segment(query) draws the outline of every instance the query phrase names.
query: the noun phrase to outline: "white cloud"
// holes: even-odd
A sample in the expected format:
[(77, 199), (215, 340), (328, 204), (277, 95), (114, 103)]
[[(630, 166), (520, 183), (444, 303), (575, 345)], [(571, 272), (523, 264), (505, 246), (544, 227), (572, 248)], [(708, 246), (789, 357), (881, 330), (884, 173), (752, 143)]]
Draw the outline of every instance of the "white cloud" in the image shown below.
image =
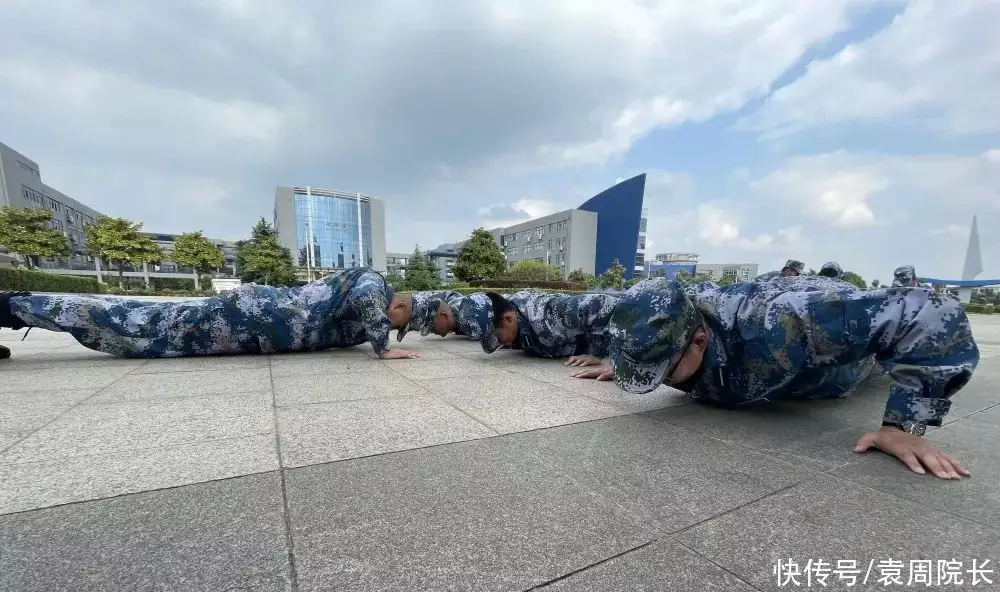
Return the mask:
[(1000, 76), (1000, 37), (996, 33), (996, 25), (1000, 20), (1000, 3), (993, 1), (968, 1), (912, 0), (890, 26), (860, 44), (846, 48), (833, 58), (811, 64), (805, 76), (775, 92), (761, 109), (743, 122), (744, 126), (772, 136), (796, 132), (815, 126), (842, 122), (893, 121), (958, 134), (977, 134), (1000, 131), (1000, 85), (996, 84)]
[[(735, 109), (762, 92), (810, 46), (843, 29), (849, 0), (762, 0), (740, 4), (624, 0), (613, 7), (601, 0), (567, 0), (452, 3), (371, 1), (355, 2), (236, 0), (209, 3), (187, 0), (165, 3), (106, 2), (10, 0), (4, 3), (5, 34), (0, 39), (0, 108), (5, 114), (4, 141), (42, 163), (44, 174), (60, 179), (60, 189), (96, 208), (178, 226), (185, 216), (171, 210), (171, 198), (153, 181), (168, 176), (211, 180), (227, 192), (211, 213), (206, 233), (231, 234), (270, 212), (275, 184), (308, 184), (363, 191), (389, 198), (388, 216), (402, 245), (410, 243), (442, 208), (471, 220), (480, 206), (505, 200), (433, 193), (438, 183), (515, 185), (524, 173), (580, 164), (613, 162), (654, 128), (705, 119)], [(101, 172), (105, 178), (126, 169), (139, 173), (127, 196), (111, 195), (100, 178), (80, 180), (58, 169), (69, 165)], [(455, 233), (467, 231), (456, 214)]]

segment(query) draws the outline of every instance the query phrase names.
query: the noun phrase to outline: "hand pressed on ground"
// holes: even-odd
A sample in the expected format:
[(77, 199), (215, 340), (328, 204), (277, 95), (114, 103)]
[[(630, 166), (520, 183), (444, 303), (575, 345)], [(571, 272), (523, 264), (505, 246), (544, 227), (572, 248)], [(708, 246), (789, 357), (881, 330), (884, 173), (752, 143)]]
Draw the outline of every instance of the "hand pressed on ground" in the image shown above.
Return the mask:
[(572, 356), (563, 364), (567, 366), (575, 366), (580, 367), (601, 365), (602, 361), (600, 358), (592, 355), (582, 355), (578, 356)]
[(415, 352), (399, 348), (393, 348), (379, 355), (379, 359), (416, 359), (421, 357)]
[(594, 379), (598, 381), (608, 381), (613, 380), (613, 374), (610, 368), (602, 366), (585, 370), (571, 375), (576, 378), (589, 379)]
[(963, 476), (970, 476), (970, 472), (958, 461), (953, 457), (936, 449), (933, 445), (921, 438), (892, 427), (885, 427), (878, 431), (869, 433), (861, 437), (854, 448), (855, 452), (861, 453), (874, 448), (896, 457), (915, 473), (926, 474), (925, 466), (936, 476), (943, 479), (959, 479)]

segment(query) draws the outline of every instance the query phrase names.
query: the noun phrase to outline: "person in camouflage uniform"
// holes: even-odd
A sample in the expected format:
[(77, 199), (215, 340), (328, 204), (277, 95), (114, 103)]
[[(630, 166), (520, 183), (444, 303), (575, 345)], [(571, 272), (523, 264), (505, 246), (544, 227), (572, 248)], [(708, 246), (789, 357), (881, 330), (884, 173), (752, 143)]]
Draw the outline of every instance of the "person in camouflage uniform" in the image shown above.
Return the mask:
[(436, 303), (436, 306), (424, 306), (420, 311), (419, 315), (412, 315), (409, 323), (397, 330), (397, 341), (401, 342), (409, 330), (418, 330), (423, 337), (431, 333), (444, 337), (455, 331), (456, 326), (453, 309), (464, 296), (458, 291), (432, 291), (430, 292), (412, 292), (411, 297), (415, 302), (429, 299)]
[(487, 327), (480, 328), (480, 332), (488, 334), (489, 343), (484, 343), (484, 350), (491, 352), (502, 345), (525, 351), (528, 355), (542, 357), (570, 357), (567, 365), (582, 366), (600, 364), (602, 358), (607, 356), (608, 337), (607, 327), (618, 296), (604, 294), (563, 295), (524, 289), (505, 298), (498, 293), (487, 293), (486, 297), (491, 301), (492, 331)]
[[(696, 399), (728, 406), (739, 406), (782, 398), (847, 396), (874, 373), (857, 364), (871, 357), (884, 367), (892, 379), (881, 430), (864, 435), (854, 449), (859, 453), (874, 447), (900, 458), (913, 472), (924, 473), (923, 464), (939, 478), (956, 478), (969, 472), (951, 456), (941, 453), (921, 438), (927, 426), (940, 426), (951, 405), (951, 398), (969, 382), (980, 358), (967, 316), (958, 301), (921, 288), (886, 288), (861, 292), (824, 277), (777, 278), (767, 283), (746, 283), (720, 288), (710, 283), (686, 290), (676, 282), (660, 280), (641, 281), (620, 298), (609, 327), (611, 367), (577, 373), (580, 378), (614, 379), (621, 388), (632, 393), (646, 393), (666, 383)], [(841, 373), (842, 386), (814, 382), (813, 371), (827, 369)]]
[(212, 298), (182, 302), (144, 301), (105, 297), (66, 295), (31, 295), (27, 293), (0, 294), (0, 327), (18, 329), (30, 327), (70, 333), (80, 344), (97, 351), (130, 358), (158, 358), (231, 354), (309, 351), (356, 346), (368, 342), (381, 359), (416, 358), (415, 352), (389, 347), (390, 327), (406, 327), (415, 319), (426, 321), (439, 304), (434, 297), (396, 294), (381, 275), (368, 267), (347, 269), (297, 288), (279, 288), (247, 283)]
[(844, 273), (840, 265), (836, 262), (831, 262), (824, 263), (817, 275), (823, 277), (827, 277), (839, 280), (843, 278)]
[(767, 281), (775, 277), (787, 277), (800, 276), (804, 269), (804, 263), (800, 261), (792, 259), (788, 259), (781, 271), (773, 271), (757, 276), (754, 281)]
[(894, 270), (894, 278), (892, 284), (893, 287), (918, 287), (919, 285), (914, 266), (910, 265), (905, 265), (899, 267)]

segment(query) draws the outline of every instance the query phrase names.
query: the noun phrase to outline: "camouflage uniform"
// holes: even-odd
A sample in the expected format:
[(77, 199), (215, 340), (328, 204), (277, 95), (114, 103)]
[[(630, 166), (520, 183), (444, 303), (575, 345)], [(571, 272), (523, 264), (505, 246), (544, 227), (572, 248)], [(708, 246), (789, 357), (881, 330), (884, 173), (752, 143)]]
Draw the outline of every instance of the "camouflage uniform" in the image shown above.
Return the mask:
[(390, 323), (386, 310), (394, 292), (382, 275), (368, 268), (352, 268), (300, 287), (286, 288), (247, 284), (208, 299), (183, 302), (144, 301), (105, 297), (65, 295), (10, 295), (9, 300), (9, 319), (3, 324), (12, 328), (33, 327), (69, 333), (89, 349), (131, 358), (154, 358), (246, 353), (270, 353), (350, 347), (370, 342), (378, 355), (388, 350)]
[(466, 336), (481, 343), (485, 352), (491, 353), (500, 347), (494, 331), (493, 321), (494, 317), (492, 303), (485, 293), (475, 293), (467, 296), (463, 296), (456, 301), (450, 302), (456, 324), (456, 333)]
[(836, 262), (828, 262), (823, 264), (818, 274), (820, 276), (829, 277), (835, 279), (843, 279), (844, 273), (840, 265)]
[(894, 273), (894, 279), (892, 283), (892, 287), (905, 287), (910, 286), (910, 284), (916, 281), (915, 267), (909, 265), (897, 267)]
[(588, 354), (603, 358), (608, 355), (609, 338), (607, 329), (618, 296), (603, 294), (588, 294), (572, 296), (548, 293), (532, 290), (524, 290), (512, 294), (508, 299), (517, 310), (518, 334), (515, 346), (530, 355), (544, 357), (561, 357)]
[(797, 275), (801, 275), (804, 269), (804, 263), (798, 260), (788, 259), (782, 269), (778, 271), (772, 271), (758, 276), (753, 280), (759, 282), (768, 281), (775, 277), (781, 277), (781, 274), (784, 269), (791, 269), (795, 271)]
[[(697, 327), (708, 327), (710, 339), (700, 371), (683, 386), (692, 397), (732, 406), (787, 397), (846, 396), (875, 373), (858, 365), (870, 357), (878, 361), (893, 378), (883, 419), (894, 424), (915, 420), (938, 426), (951, 407), (950, 398), (969, 382), (980, 356), (966, 315), (958, 302), (921, 288), (893, 288), (864, 291), (847, 289), (841, 282), (819, 277), (803, 278), (777, 278), (767, 283), (745, 283), (721, 288), (704, 284), (688, 293), (677, 283), (658, 280), (642, 281), (621, 297), (610, 326), (612, 366), (617, 384), (628, 392), (645, 393), (657, 387), (671, 370), (671, 360), (686, 347)], [(815, 383), (816, 371), (827, 380)]]
[(434, 318), (442, 301), (450, 303), (462, 297), (461, 293), (453, 291), (425, 291), (411, 293), (411, 319), (408, 324), (397, 331), (397, 341), (401, 342), (409, 330), (418, 330), (422, 336), (426, 336), (432, 331)]

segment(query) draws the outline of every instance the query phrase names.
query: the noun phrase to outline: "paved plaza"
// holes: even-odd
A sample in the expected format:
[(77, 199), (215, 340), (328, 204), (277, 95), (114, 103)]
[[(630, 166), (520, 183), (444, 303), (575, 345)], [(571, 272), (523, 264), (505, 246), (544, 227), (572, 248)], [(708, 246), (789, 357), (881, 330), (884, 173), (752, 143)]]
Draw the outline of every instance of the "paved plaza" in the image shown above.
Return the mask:
[[(970, 479), (949, 482), (910, 473), (899, 462), (880, 453), (853, 454), (856, 438), (879, 425), (889, 380), (884, 378), (848, 400), (777, 404), (753, 411), (724, 411), (696, 404), (666, 386), (645, 396), (626, 395), (611, 384), (573, 379), (561, 362), (534, 360), (512, 350), (485, 355), (476, 343), (460, 338), (407, 336), (403, 346), (419, 351), (421, 360), (378, 361), (368, 346), (320, 353), (128, 362), (88, 351), (67, 336), (34, 329), (23, 342), (20, 333), (0, 332), (15, 358), (0, 364), (0, 590), (7, 592), (79, 591), (278, 592), (409, 590), (490, 591), (639, 591), (901, 590), (931, 560), (933, 585), (909, 585), (922, 590), (1000, 590), (1000, 318), (972, 318), (983, 360), (971, 384), (958, 395), (947, 424), (927, 436), (973, 471)], [(940, 569), (960, 574), (962, 585), (940, 583)], [(833, 568), (823, 586), (811, 576), (822, 574), (821, 559)], [(897, 560), (900, 584), (877, 582), (891, 572)], [(857, 584), (849, 586), (848, 560), (858, 562)]]

